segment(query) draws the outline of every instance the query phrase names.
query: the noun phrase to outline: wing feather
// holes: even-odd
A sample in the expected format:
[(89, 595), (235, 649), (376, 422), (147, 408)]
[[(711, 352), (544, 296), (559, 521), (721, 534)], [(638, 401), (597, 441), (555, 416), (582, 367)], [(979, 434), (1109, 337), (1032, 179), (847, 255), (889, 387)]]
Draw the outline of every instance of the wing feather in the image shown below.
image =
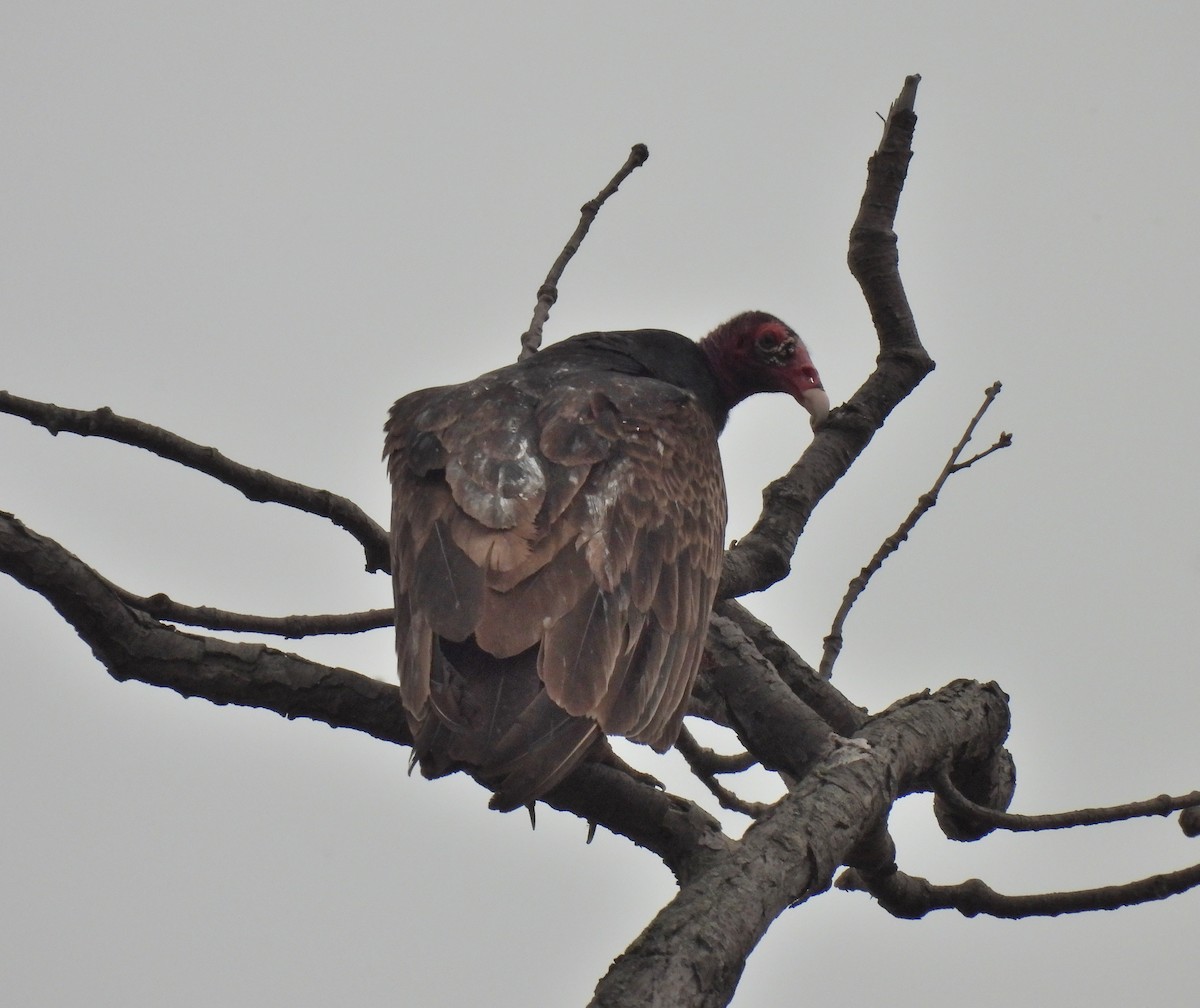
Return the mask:
[(404, 703), (417, 727), (429, 715), (430, 673), (438, 638), (472, 644), (506, 668), (528, 649), (538, 647), (536, 669), (545, 688), (515, 721), (499, 750), (506, 774), (522, 744), (555, 752), (556, 767), (511, 769), (512, 780), (559, 779), (593, 742), (598, 731), (573, 728), (559, 748), (531, 743), (563, 728), (562, 714), (664, 749), (674, 741), (702, 652), (704, 630), (720, 574), (726, 498), (713, 422), (692, 394), (658, 381), (603, 372), (554, 383), (514, 369), (461, 385), (415, 393), (397, 402), (389, 421), (386, 453), (394, 489), (392, 527), (399, 669)]
[(473, 632), (479, 617), (485, 572), (454, 542), (446, 523), (435, 521), (431, 532), (417, 558), (411, 580), (411, 597), (420, 600), (420, 610), (436, 634), (454, 641), (462, 641)]

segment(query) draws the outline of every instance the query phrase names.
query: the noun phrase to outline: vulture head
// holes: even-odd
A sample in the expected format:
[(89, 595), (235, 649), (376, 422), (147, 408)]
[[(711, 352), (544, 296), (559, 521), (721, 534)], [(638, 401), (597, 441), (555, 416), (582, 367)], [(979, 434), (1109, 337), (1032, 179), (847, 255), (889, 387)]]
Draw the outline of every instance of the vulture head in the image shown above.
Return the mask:
[(738, 315), (715, 329), (699, 343), (730, 407), (758, 392), (783, 392), (791, 395), (809, 412), (813, 428), (828, 415), (830, 402), (806, 347), (794, 330), (773, 315), (759, 311), (750, 311)]

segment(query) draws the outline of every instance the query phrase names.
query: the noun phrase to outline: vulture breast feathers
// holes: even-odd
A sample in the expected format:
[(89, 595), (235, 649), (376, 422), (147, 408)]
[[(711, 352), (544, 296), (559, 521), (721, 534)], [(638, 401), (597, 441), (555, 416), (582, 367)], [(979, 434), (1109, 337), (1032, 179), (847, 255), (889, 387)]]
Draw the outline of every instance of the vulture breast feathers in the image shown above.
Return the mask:
[(804, 346), (787, 326), (763, 312), (735, 317), (700, 343), (660, 330), (583, 334), (467, 383), (413, 392), (395, 403), (389, 419), (385, 453), (393, 490), (391, 541), (400, 692), (414, 736), (414, 757), (429, 778), (465, 769), (494, 790), (493, 807), (506, 810), (528, 804), (551, 789), (589, 753), (602, 757), (604, 734), (621, 735), (664, 752), (677, 737), (700, 660), (722, 563), (726, 499), (717, 439), (732, 405), (756, 391), (789, 391), (819, 420), (829, 405)]

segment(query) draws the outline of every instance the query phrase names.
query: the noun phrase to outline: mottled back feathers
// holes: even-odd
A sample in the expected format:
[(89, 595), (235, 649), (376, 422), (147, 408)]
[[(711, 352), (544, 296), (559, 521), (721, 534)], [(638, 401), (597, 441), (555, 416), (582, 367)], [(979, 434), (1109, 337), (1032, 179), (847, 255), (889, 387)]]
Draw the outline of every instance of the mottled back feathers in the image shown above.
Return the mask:
[(726, 503), (717, 439), (731, 404), (698, 344), (671, 332), (645, 330), (575, 336), (524, 361), (459, 385), (417, 391), (401, 399), (390, 412), (385, 453), (393, 489), (391, 528), (399, 678), (421, 768), (428, 777), (466, 768), (494, 789), (493, 806), (506, 810), (533, 801), (564, 777), (605, 734), (621, 735), (663, 751), (676, 739), (699, 662), (721, 565)]

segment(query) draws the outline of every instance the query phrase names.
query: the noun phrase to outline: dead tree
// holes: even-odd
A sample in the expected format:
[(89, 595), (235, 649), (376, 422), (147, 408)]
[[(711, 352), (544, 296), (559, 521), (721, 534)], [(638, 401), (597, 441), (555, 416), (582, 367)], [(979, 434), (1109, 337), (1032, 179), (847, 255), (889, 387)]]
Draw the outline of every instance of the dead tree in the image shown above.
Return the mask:
[[(1012, 442), (1006, 433), (980, 452), (966, 454), (976, 426), (1001, 388), (995, 383), (932, 485), (850, 585), (816, 669), (735, 600), (786, 577), (798, 539), (815, 507), (862, 453), (891, 412), (935, 366), (920, 342), (899, 275), (894, 219), (910, 161), (918, 78), (913, 76), (890, 108), (850, 238), (849, 265), (868, 303), (879, 343), (877, 366), (851, 398), (831, 413), (792, 470), (766, 488), (762, 514), (752, 530), (729, 550), (691, 713), (734, 730), (745, 752), (723, 755), (701, 747), (685, 732), (679, 746), (693, 772), (722, 805), (754, 817), (742, 840), (731, 839), (703, 807), (608, 765), (585, 764), (547, 796), (548, 804), (623, 836), (662, 859), (678, 880), (678, 891), (599, 982), (593, 1004), (605, 1006), (724, 1005), (731, 999), (747, 957), (777, 916), (834, 886), (868, 891), (896, 917), (918, 917), (944, 907), (968, 914), (1023, 917), (1112, 908), (1163, 898), (1200, 884), (1200, 866), (1101, 889), (1025, 896), (1002, 896), (977, 879), (945, 887), (902, 873), (886, 825), (896, 799), (915, 792), (934, 792), (937, 821), (948, 839), (971, 842), (995, 830), (1048, 830), (1181, 811), (1180, 826), (1191, 836), (1200, 832), (1200, 793), (1043, 816), (1009, 815), (1016, 771), (1004, 745), (1009, 723), (1008, 699), (997, 684), (959, 680), (868, 715), (830, 682), (846, 616), (876, 570), (931, 506), (948, 478)], [(89, 646), (113, 679), (141, 681), (221, 704), (249, 705), (362, 731), (401, 747), (410, 741), (396, 686), (255, 643), (232, 643), (176, 627), (244, 631), (296, 638), (314, 634), (355, 633), (391, 625), (391, 610), (270, 618), (134, 595), (11, 514), (0, 513), (0, 569), (46, 599)], [(0, 410), (47, 429), (117, 440), (202, 472), (257, 501), (272, 501), (329, 519), (362, 544), (368, 572), (388, 569), (386, 532), (354, 502), (239, 464), (218, 451), (109, 410), (73, 410), (1, 392)], [(580, 224), (540, 290), (532, 324), (521, 340), (523, 354), (536, 350), (563, 270), (605, 200), (649, 154), (640, 144), (610, 184), (583, 208)], [(754, 765), (776, 773), (787, 790), (772, 804), (749, 803), (722, 781)]]

